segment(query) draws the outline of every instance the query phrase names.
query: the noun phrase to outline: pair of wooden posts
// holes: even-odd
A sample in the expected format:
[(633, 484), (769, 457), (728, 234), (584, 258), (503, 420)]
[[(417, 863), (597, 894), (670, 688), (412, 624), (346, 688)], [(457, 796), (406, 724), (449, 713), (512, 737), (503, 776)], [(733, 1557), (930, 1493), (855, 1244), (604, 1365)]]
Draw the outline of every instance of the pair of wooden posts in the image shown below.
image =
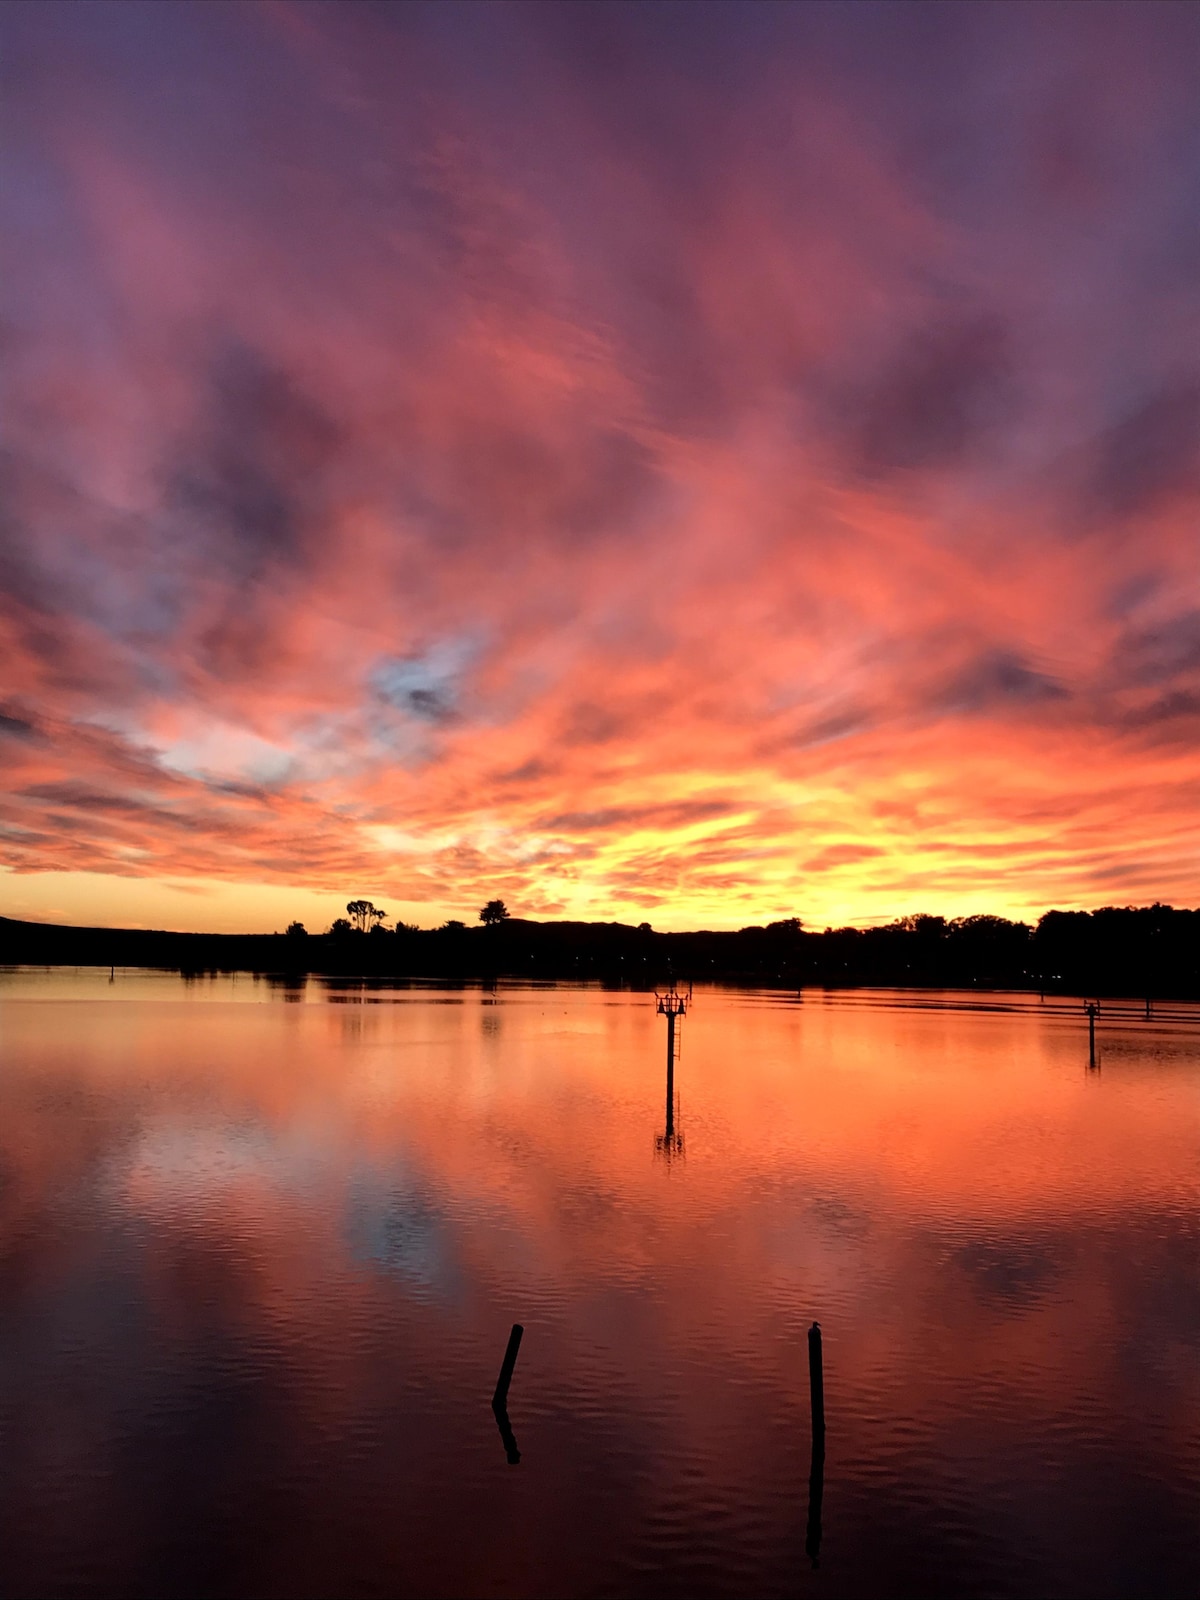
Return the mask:
[[(808, 1332), (811, 1423), (811, 1454), (808, 1515), (805, 1549), (814, 1568), (819, 1565), (825, 1441), (822, 1335), (819, 1323), (814, 1321)], [(523, 1334), (523, 1325), (513, 1324), (492, 1401), (492, 1407), (499, 1428), (509, 1464), (519, 1464), (521, 1457), (507, 1414), (507, 1398)]]

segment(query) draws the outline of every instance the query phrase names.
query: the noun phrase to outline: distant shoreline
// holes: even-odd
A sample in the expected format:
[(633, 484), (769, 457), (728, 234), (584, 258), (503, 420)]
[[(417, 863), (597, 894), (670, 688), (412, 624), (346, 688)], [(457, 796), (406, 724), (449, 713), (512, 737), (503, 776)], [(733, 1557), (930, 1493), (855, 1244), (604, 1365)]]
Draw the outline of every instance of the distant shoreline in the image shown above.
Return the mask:
[(1035, 927), (987, 916), (955, 920), (915, 916), (882, 928), (806, 931), (793, 921), (729, 932), (662, 933), (621, 923), (536, 922), (513, 918), (497, 926), (319, 934), (211, 934), (73, 927), (0, 918), (0, 965), (143, 967), (191, 973), (244, 971), (262, 974), (368, 978), (472, 980), (502, 977), (600, 979), (647, 987), (672, 980), (748, 982), (783, 987), (971, 988), (1183, 999), (1200, 999), (1200, 912), (1155, 906), (1047, 913)]

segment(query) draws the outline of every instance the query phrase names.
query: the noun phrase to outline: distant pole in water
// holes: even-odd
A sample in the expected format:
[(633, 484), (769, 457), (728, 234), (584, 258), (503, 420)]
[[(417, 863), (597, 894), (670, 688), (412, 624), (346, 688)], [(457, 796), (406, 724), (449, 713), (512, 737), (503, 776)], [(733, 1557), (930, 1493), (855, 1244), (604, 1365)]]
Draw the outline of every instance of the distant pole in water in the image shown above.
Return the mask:
[(674, 1075), (676, 1014), (667, 1013), (667, 1068), (666, 1091), (666, 1129), (668, 1137), (674, 1136)]
[(674, 1135), (674, 1016), (668, 1016), (667, 1072), (666, 1079), (666, 1137), (669, 1141)]
[(671, 988), (664, 994), (656, 994), (656, 1011), (666, 1017), (667, 1029), (666, 1125), (665, 1140), (669, 1147), (675, 1136), (674, 1117), (674, 1079), (676, 1020), (686, 1015), (689, 996), (679, 995), (673, 982)]
[(1089, 1023), (1089, 1067), (1094, 1068), (1096, 1064), (1095, 1039), (1095, 1022), (1099, 1007), (1096, 1002), (1087, 1002), (1085, 1006)]

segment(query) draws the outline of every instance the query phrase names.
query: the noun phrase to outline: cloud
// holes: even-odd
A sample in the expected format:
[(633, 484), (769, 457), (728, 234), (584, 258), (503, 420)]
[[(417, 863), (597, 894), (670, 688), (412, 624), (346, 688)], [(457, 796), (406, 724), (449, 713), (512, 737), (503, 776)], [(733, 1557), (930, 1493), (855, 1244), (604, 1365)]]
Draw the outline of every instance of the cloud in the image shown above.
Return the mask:
[(1129, 631), (1118, 639), (1114, 653), (1114, 671), (1120, 681), (1138, 685), (1158, 685), (1200, 669), (1200, 609), (1189, 609), (1164, 619), (1152, 626)]
[(34, 723), (24, 718), (0, 711), (0, 735), (12, 738), (28, 739), (37, 738), (37, 729)]
[(821, 872), (830, 868), (857, 864), (871, 859), (884, 853), (877, 847), (861, 844), (844, 844), (830, 846), (811, 857), (803, 864), (807, 872)]
[(1124, 717), (1125, 725), (1132, 728), (1153, 727), (1164, 723), (1195, 719), (1200, 716), (1200, 693), (1184, 690), (1177, 690), (1157, 697), (1148, 704), (1126, 710)]
[(1090, 491), (1103, 512), (1126, 516), (1148, 511), (1173, 495), (1200, 493), (1200, 381), (1190, 380), (1169, 384), (1120, 419), (1098, 442)]
[(1030, 707), (1066, 700), (1069, 696), (1063, 685), (1050, 676), (1032, 667), (1016, 652), (1000, 648), (989, 648), (967, 663), (941, 688), (938, 698), (942, 707), (951, 711), (974, 714), (1007, 706)]
[(1200, 683), (1200, 595), (1192, 523), (1200, 390), (1181, 358), (1196, 324), (1194, 195), (1200, 160), (1191, 60), (1200, 24), (1186, 8), (1077, 8), (1015, 27), (1001, 8), (861, 14), (853, 8), (705, 8), (682, 26), (673, 8), (491, 8), (467, 35), (442, 8), (281, 8), (23, 9), (13, 17), (12, 171), (4, 219), (20, 246), (1, 304), (9, 382), (0, 573), (1, 860), (34, 893), (66, 871), (347, 892), (356, 883), (433, 921), (493, 897), (581, 914), (735, 926), (793, 912), (835, 923), (927, 906), (950, 913), (1084, 903), (1106, 873), (1130, 872), (1162, 898), (1200, 899), (1192, 721)]
[(185, 542), (200, 546), (191, 559), (218, 563), (236, 584), (259, 579), (272, 568), (290, 569), (304, 560), (307, 542), (320, 523), (323, 481), (338, 450), (339, 428), (281, 367), (235, 340), (213, 357), (204, 383), (202, 410), (195, 431), (178, 444), (178, 460), (169, 473), (166, 506), (177, 509)]
[(694, 823), (726, 816), (737, 808), (732, 802), (721, 800), (705, 800), (655, 807), (616, 807), (588, 812), (562, 813), (539, 820), (537, 827), (546, 832), (592, 833), (649, 824), (667, 828), (682, 828)]
[(1011, 341), (1002, 319), (984, 314), (960, 320), (952, 315), (910, 336), (873, 385), (862, 394), (854, 427), (856, 451), (863, 470), (872, 475), (885, 475), (908, 469), (944, 468), (958, 463), (1009, 417), (1013, 391)]
[(378, 703), (435, 726), (454, 722), (463, 712), (464, 687), (472, 665), (481, 653), (482, 640), (469, 634), (445, 637), (421, 650), (402, 656), (383, 656), (373, 665), (368, 676), (369, 690)]

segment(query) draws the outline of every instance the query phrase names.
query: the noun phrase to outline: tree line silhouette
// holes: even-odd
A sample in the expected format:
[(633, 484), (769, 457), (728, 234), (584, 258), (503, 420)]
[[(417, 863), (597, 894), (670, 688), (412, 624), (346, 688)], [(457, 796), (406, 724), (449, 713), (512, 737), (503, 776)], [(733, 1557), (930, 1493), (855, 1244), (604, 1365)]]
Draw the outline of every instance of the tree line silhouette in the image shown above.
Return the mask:
[(667, 977), (762, 983), (779, 986), (891, 986), (1011, 988), (1050, 992), (1200, 998), (1200, 911), (1160, 905), (1046, 912), (1035, 926), (987, 915), (953, 918), (914, 914), (881, 927), (806, 929), (798, 917), (735, 931), (655, 932), (649, 924), (541, 922), (510, 916), (502, 900), (489, 901), (473, 927), (454, 919), (433, 930), (404, 925), (384, 926), (387, 913), (366, 900), (352, 900), (327, 932), (309, 934), (296, 922), (282, 935), (220, 935), (66, 927), (0, 918), (0, 964), (153, 966), (186, 971), (306, 972), (402, 978), (467, 979), (482, 977), (583, 978), (648, 985)]

